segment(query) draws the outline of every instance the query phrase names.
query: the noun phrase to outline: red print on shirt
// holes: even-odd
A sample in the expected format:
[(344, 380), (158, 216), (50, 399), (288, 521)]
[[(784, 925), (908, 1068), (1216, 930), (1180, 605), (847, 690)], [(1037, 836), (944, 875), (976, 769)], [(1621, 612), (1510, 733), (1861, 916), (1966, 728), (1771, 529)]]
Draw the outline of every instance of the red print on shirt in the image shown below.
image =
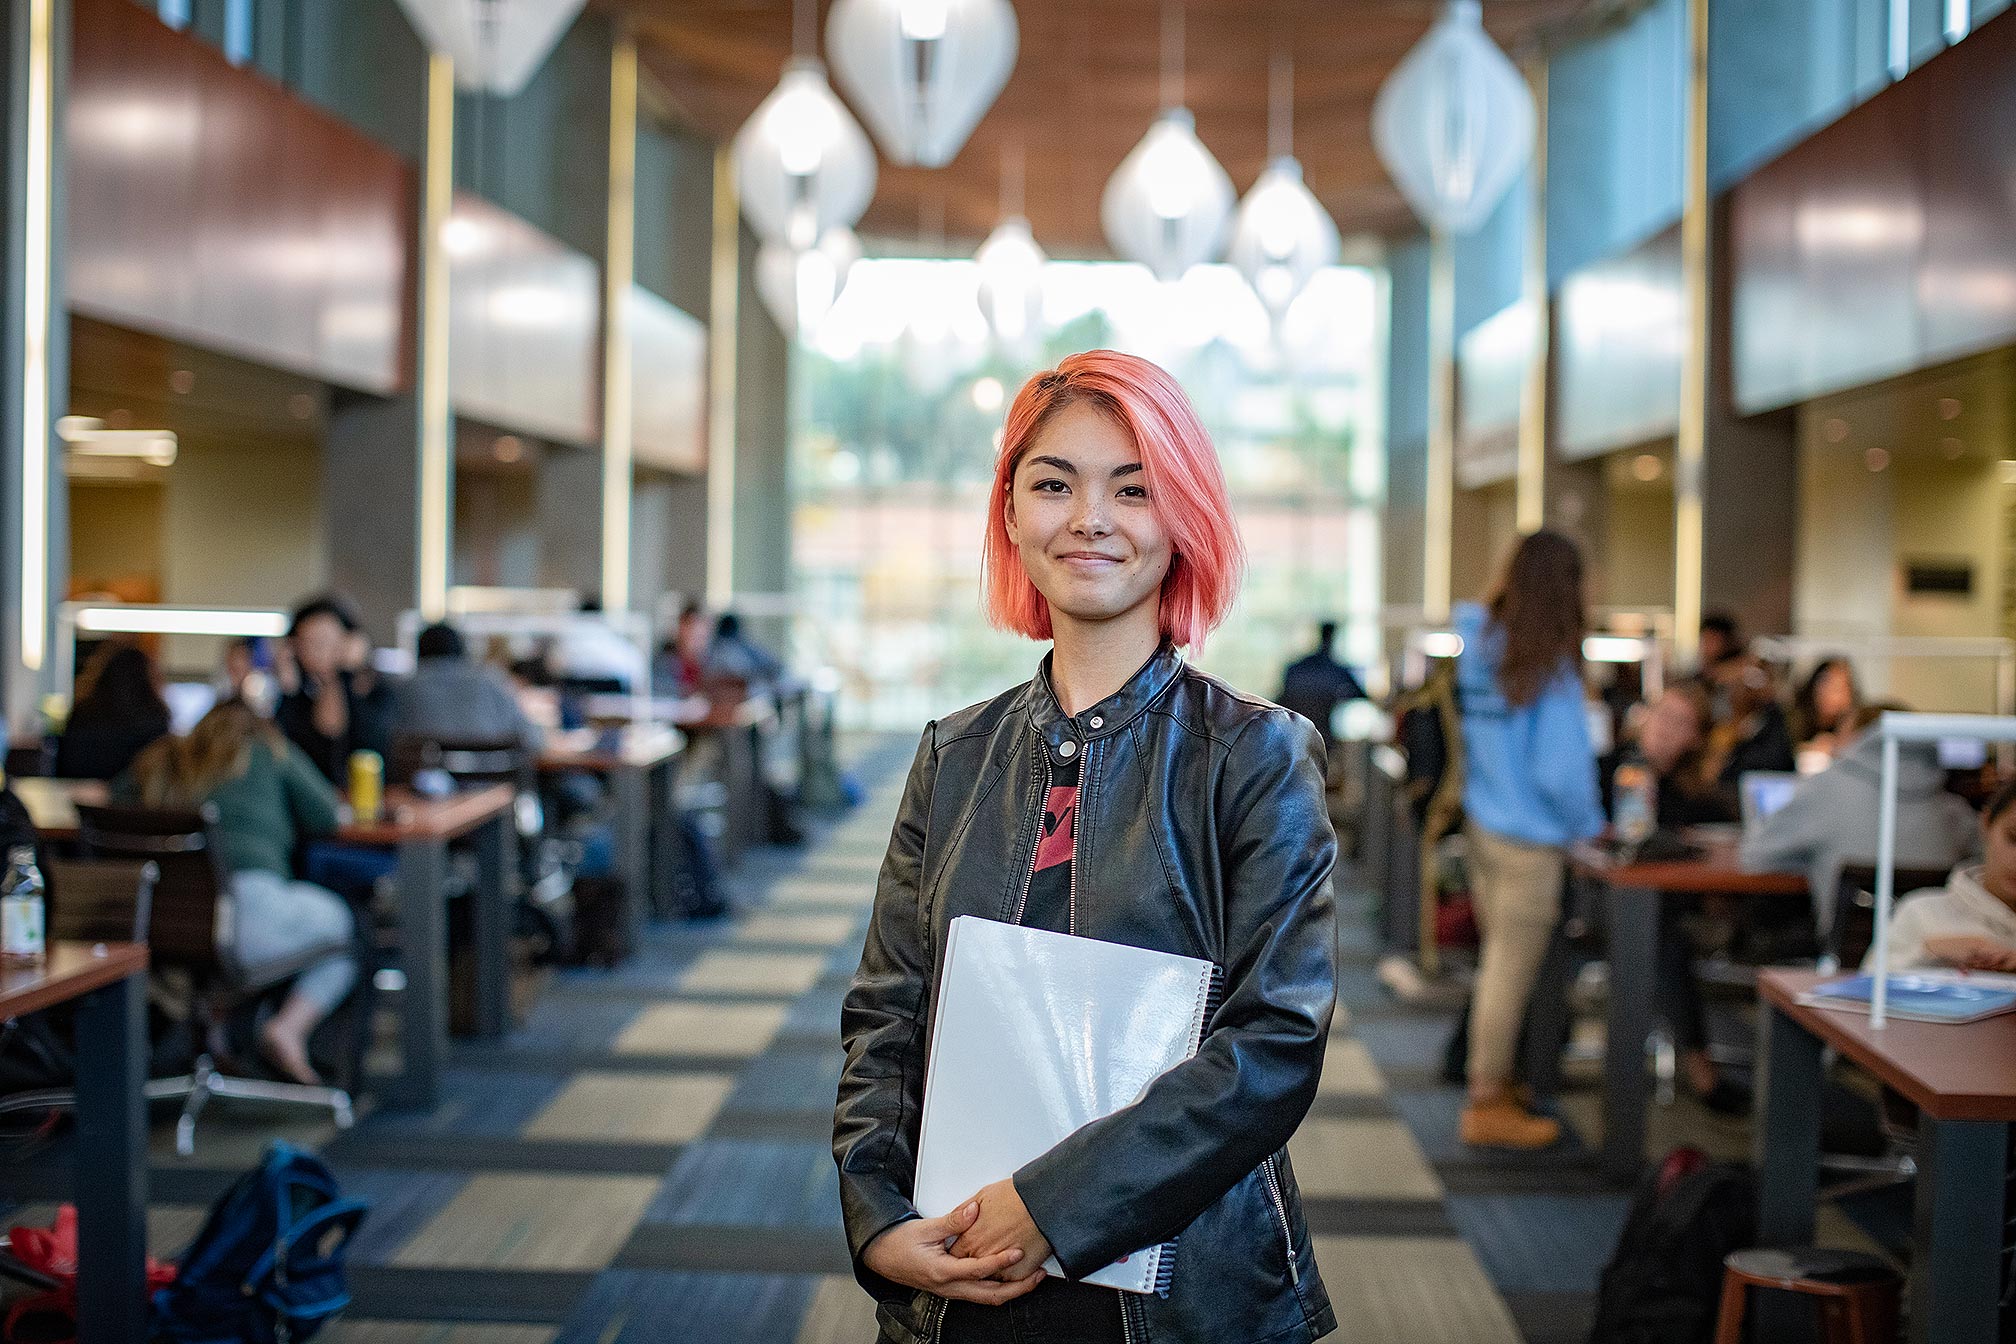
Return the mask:
[(1074, 843), (1073, 828), (1078, 792), (1077, 785), (1051, 787), (1046, 798), (1043, 835), (1039, 843), (1033, 871), (1040, 871), (1072, 860)]

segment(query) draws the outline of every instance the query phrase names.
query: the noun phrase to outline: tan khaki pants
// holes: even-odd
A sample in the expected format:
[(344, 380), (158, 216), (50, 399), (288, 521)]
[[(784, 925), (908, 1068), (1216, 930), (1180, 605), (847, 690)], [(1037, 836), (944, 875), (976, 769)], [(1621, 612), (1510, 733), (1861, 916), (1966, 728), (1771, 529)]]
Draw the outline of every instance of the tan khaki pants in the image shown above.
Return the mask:
[(1558, 920), (1564, 864), (1561, 850), (1519, 842), (1470, 826), (1466, 828), (1471, 886), (1482, 943), (1479, 970), (1473, 995), (1469, 1027), (1468, 1079), (1473, 1096), (1509, 1084), (1530, 992)]

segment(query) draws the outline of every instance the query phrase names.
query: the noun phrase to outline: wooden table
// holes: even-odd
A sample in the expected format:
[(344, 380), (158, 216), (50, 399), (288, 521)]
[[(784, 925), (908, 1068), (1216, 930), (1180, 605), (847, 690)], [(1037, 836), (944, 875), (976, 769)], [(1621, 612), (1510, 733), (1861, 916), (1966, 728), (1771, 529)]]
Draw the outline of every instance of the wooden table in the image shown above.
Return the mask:
[[(145, 1023), (147, 948), (140, 944), (56, 942), (40, 966), (0, 965), (0, 1018), (9, 1019), (67, 1002), (76, 1002), (77, 1061), (73, 1199), (78, 1211), (77, 1338), (85, 1344), (123, 1344), (144, 1338), (147, 1313), (146, 1279), (147, 1133), (143, 1093), (148, 1055)], [(23, 1168), (0, 1168), (0, 1183), (20, 1185)]]
[(623, 881), (624, 916), (632, 947), (641, 947), (647, 914), (670, 915), (672, 910), (658, 907), (673, 889), (672, 812), (676, 805), (676, 771), (685, 743), (679, 731), (665, 724), (630, 724), (615, 730), (615, 737), (590, 732), (585, 740), (564, 736), (549, 744), (536, 763), (542, 775), (586, 771), (608, 780), (615, 812), (617, 870)]
[(1586, 845), (1570, 853), (1574, 872), (1603, 884), (1607, 891), (1607, 933), (1610, 969), (1603, 1088), (1604, 1131), (1599, 1161), (1607, 1175), (1625, 1185), (1636, 1181), (1643, 1165), (1650, 1087), (1646, 1066), (1647, 1043), (1652, 1028), (1663, 904), (1667, 897), (1696, 893), (1751, 897), (1789, 897), (1804, 894), (1808, 886), (1800, 874), (1744, 872), (1737, 864), (1734, 843), (1716, 845), (1694, 859), (1623, 864)]
[[(448, 1004), (446, 890), (451, 842), (472, 842), (478, 859), (478, 884), (472, 895), (472, 933), (476, 986), (476, 1036), (493, 1039), (504, 1035), (509, 1019), (509, 904), (514, 864), (513, 789), (500, 783), (433, 800), (399, 788), (388, 790), (383, 817), (376, 822), (349, 822), (328, 838), (341, 844), (393, 851), (397, 857), (398, 912), (406, 986), (400, 1021), (402, 1058), (400, 1074), (379, 1084), (381, 1099), (392, 1108), (429, 1109), (435, 1104), (447, 1048)], [(95, 781), (19, 777), (10, 784), (27, 807), (38, 832), (49, 842), (78, 839), (76, 806), (103, 803), (106, 787)]]
[(1919, 1108), (1914, 1262), (1911, 1277), (1910, 1336), (1915, 1344), (1956, 1344), (1997, 1339), (2005, 1185), (2010, 1127), (2016, 1120), (2016, 1016), (2004, 1015), (1964, 1026), (1891, 1020), (1883, 1030), (1872, 1030), (1865, 1013), (1799, 1005), (1798, 995), (1829, 976), (1810, 971), (1768, 970), (1760, 973), (1760, 1088), (1754, 1144), (1760, 1183), (1759, 1234), (1763, 1244), (1789, 1246), (1812, 1242), (1816, 1213), (1824, 1049), (1833, 1049), (1901, 1093)]

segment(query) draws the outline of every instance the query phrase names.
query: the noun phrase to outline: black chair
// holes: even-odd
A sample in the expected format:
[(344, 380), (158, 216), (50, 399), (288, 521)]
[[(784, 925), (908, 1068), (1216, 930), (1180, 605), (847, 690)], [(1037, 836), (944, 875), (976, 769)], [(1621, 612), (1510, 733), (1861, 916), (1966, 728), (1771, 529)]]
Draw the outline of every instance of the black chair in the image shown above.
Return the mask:
[(186, 969), (195, 982), (205, 1041), (188, 1076), (150, 1081), (145, 1089), (148, 1100), (184, 1099), (177, 1125), (176, 1150), (184, 1156), (192, 1155), (196, 1121), (211, 1097), (311, 1106), (330, 1111), (337, 1128), (349, 1128), (355, 1117), (348, 1089), (241, 1077), (220, 1070), (212, 1037), (229, 1016), (333, 953), (351, 951), (348, 940), (310, 948), (294, 956), (259, 965), (245, 965), (218, 928), (230, 926), (229, 883), (215, 836), (216, 813), (208, 804), (198, 812), (78, 806), (79, 845), (88, 856), (148, 861), (157, 870), (147, 942), (154, 967)]
[(107, 860), (51, 860), (42, 865), (46, 888), (45, 934), (52, 941), (145, 943), (149, 936), (153, 895), (160, 871), (153, 861)]

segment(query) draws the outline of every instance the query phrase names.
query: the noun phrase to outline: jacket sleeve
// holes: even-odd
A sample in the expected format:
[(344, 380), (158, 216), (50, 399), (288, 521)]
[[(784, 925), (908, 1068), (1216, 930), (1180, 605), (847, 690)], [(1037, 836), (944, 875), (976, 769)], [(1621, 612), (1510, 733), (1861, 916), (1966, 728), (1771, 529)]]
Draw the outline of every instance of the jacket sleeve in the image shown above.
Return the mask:
[(1589, 839), (1603, 832), (1605, 822), (1580, 676), (1565, 674), (1549, 685), (1535, 702), (1532, 721), (1535, 785), (1547, 810), (1553, 814), (1570, 842)]
[(908, 1294), (909, 1290), (868, 1270), (860, 1257), (870, 1241), (893, 1224), (917, 1215), (911, 1200), (928, 1043), (925, 1033), (926, 987), (933, 969), (923, 925), (921, 882), (927, 825), (936, 767), (935, 722), (926, 729), (909, 776), (881, 870), (863, 954), (842, 1007), (841, 1030), (845, 1059), (838, 1088), (833, 1139), (845, 1226), (856, 1274), (863, 1287), (878, 1299)]
[(1134, 1104), (1081, 1129), (1014, 1174), (1016, 1189), (1068, 1275), (1075, 1278), (1175, 1236), (1285, 1143), (1304, 1117), (1316, 1093), (1334, 1003), (1336, 934), (1331, 882), (1337, 846), (1326, 808), (1320, 737), (1304, 719), (1278, 708), (1254, 719), (1232, 741), (1215, 805), (1224, 879), (1224, 997), (1196, 1056), (1159, 1077)]

